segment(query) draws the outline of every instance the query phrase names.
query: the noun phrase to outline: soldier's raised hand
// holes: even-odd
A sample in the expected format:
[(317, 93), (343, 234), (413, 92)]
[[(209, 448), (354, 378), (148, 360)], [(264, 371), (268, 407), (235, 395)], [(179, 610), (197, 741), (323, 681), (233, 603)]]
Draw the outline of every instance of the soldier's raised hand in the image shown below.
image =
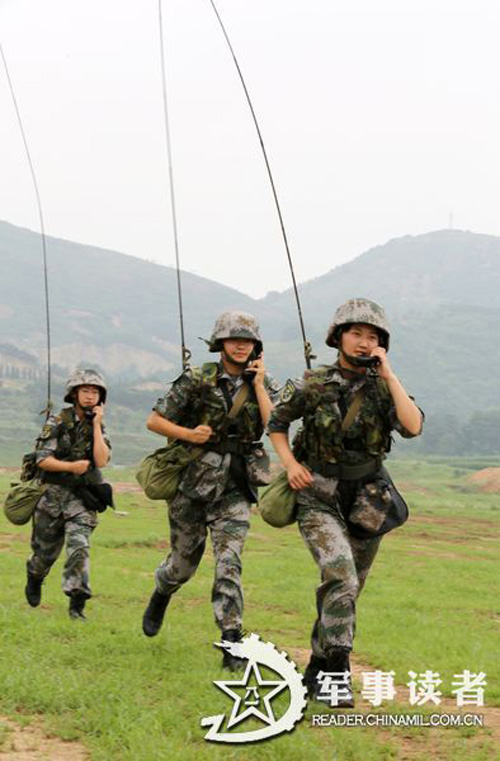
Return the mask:
[(386, 349), (380, 346), (376, 346), (371, 352), (372, 357), (376, 356), (379, 360), (379, 363), (376, 367), (377, 374), (384, 380), (388, 380), (394, 374), (388, 359)]
[(102, 423), (104, 409), (103, 405), (100, 404), (93, 407), (92, 411), (94, 415), (93, 421), (94, 425), (99, 425), (99, 427)]
[(265, 366), (262, 357), (260, 357), (252, 362), (246, 367), (246, 372), (251, 371), (254, 375), (253, 382), (254, 386), (264, 386), (265, 372)]

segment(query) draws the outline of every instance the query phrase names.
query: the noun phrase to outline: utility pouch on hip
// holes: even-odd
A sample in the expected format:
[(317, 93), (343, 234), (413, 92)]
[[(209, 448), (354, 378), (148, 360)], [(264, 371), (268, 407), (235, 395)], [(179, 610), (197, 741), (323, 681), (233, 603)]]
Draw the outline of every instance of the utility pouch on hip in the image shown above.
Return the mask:
[(252, 445), (252, 449), (245, 457), (246, 467), (248, 479), (251, 485), (256, 487), (269, 485), (271, 481), (270, 462), (270, 458), (262, 443), (258, 442)]
[(82, 500), (87, 509), (101, 513), (105, 511), (109, 505), (114, 508), (112, 486), (108, 483), (101, 483), (99, 484), (90, 484), (81, 486), (74, 490), (75, 494)]
[(360, 485), (355, 500), (348, 517), (348, 525), (349, 533), (356, 538), (366, 539), (385, 534), (405, 523), (408, 518), (409, 513), (407, 504), (395, 486), (386, 470), (382, 467), (379, 477), (367, 483)]
[(227, 483), (228, 468), (229, 464), (228, 459), (231, 455), (223, 455), (211, 451), (203, 452), (203, 457), (197, 458), (191, 462), (182, 477), (182, 482), (179, 483), (179, 490), (189, 499), (202, 502), (215, 502), (221, 498)]

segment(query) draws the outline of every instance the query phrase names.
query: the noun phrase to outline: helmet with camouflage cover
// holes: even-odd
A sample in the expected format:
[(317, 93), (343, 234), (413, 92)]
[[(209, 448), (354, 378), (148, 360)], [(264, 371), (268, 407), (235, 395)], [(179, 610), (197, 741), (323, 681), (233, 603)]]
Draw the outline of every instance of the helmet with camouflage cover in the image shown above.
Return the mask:
[(329, 346), (339, 348), (339, 340), (342, 327), (352, 324), (366, 324), (376, 328), (380, 336), (380, 344), (388, 351), (390, 340), (390, 329), (384, 309), (374, 302), (363, 298), (349, 299), (346, 303), (341, 305), (336, 311), (327, 334), (326, 343)]
[(263, 347), (261, 338), (259, 325), (256, 319), (253, 315), (244, 312), (234, 311), (228, 311), (223, 313), (217, 318), (209, 343), (209, 352), (220, 352), (223, 348), (223, 340), (233, 338), (243, 338), (255, 341), (255, 349), (258, 355), (261, 353)]
[(100, 390), (100, 401), (105, 404), (107, 392), (107, 387), (103, 376), (97, 371), (93, 369), (84, 369), (78, 368), (70, 373), (65, 386), (65, 390), (64, 401), (70, 403), (74, 401), (73, 393), (79, 386), (86, 385), (97, 386)]

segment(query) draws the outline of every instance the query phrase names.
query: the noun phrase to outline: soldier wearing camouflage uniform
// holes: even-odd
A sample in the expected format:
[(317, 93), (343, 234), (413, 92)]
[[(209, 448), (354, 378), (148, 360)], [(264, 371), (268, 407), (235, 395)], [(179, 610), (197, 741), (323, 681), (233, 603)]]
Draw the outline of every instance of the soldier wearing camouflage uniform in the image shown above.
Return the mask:
[[(301, 380), (286, 382), (268, 425), (271, 440), (288, 474), (289, 485), (297, 492), (297, 516), (300, 532), (320, 570), (321, 583), (317, 590), (317, 616), (312, 633), (312, 655), (305, 674), (305, 681), (311, 696), (317, 696), (319, 672), (350, 672), (349, 655), (352, 648), (355, 628), (355, 604), (379, 547), (380, 535), (362, 539), (355, 537), (349, 515), (362, 487), (368, 485), (361, 498), (370, 503), (370, 492), (377, 496), (381, 487), (386, 490), (389, 477), (382, 464), (391, 443), (391, 433), (395, 430), (407, 438), (420, 435), (424, 416), (406, 392), (388, 363), (389, 329), (384, 309), (367, 299), (352, 299), (337, 309), (326, 339), (326, 345), (340, 349), (336, 364), (306, 372)], [(342, 424), (355, 396), (360, 396), (358, 409), (351, 424), (343, 431)], [(350, 708), (354, 703), (349, 679), (337, 705)], [(300, 418), (302, 425), (291, 449), (288, 443), (288, 430), (291, 422)], [(368, 367), (367, 357), (375, 358), (376, 366)]]
[(84, 619), (84, 606), (91, 593), (89, 582), (89, 558), (90, 536), (98, 522), (96, 512), (86, 507), (78, 490), (82, 484), (98, 484), (103, 481), (99, 468), (107, 464), (110, 454), (110, 445), (103, 423), (103, 407), (107, 392), (105, 381), (99, 373), (91, 369), (81, 369), (72, 373), (67, 381), (64, 398), (71, 406), (62, 409), (58, 415), (50, 415), (37, 442), (36, 461), (41, 481), (48, 485), (35, 510), (31, 543), (33, 553), (27, 564), (26, 600), (34, 608), (40, 604), (42, 583), (66, 543), (67, 556), (62, 578), (62, 589), (69, 598), (69, 614), (74, 619)]
[[(278, 390), (278, 386), (266, 373), (261, 355), (262, 345), (258, 325), (254, 317), (245, 313), (232, 311), (224, 313), (217, 319), (209, 344), (209, 352), (221, 352), (220, 363), (212, 362), (185, 370), (163, 397), (158, 400), (147, 422), (148, 429), (191, 446), (202, 447), (205, 451), (187, 467), (182, 476), (176, 497), (169, 503), (170, 553), (156, 571), (156, 588), (143, 616), (143, 632), (151, 638), (159, 632), (170, 597), (195, 573), (203, 555), (208, 531), (211, 536), (215, 565), (212, 601), (216, 624), (222, 630), (222, 639), (233, 642), (240, 641), (243, 609), (243, 595), (241, 581), (241, 556), (249, 525), (251, 503), (256, 501), (256, 481), (254, 467), (262, 450), (257, 444), (268, 421), (272, 406), (271, 398)], [(238, 414), (231, 420), (227, 414), (244, 385), (247, 396)], [(223, 666), (233, 670), (241, 666), (241, 660), (224, 650)]]

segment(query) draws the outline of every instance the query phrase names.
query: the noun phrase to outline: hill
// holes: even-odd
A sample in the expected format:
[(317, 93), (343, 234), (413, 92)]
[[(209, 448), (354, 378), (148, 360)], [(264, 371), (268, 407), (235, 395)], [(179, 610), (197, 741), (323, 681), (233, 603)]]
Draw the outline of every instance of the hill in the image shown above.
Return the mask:
[[(500, 371), (500, 352), (496, 340), (500, 316), (500, 238), (463, 231), (445, 230), (418, 236), (405, 236), (369, 250), (355, 259), (299, 286), (308, 335), (321, 362), (331, 358), (323, 339), (336, 306), (353, 295), (367, 297), (386, 305), (392, 325), (391, 357), (398, 374), (428, 414), (428, 441), (439, 434), (438, 450), (443, 451), (443, 440), (469, 451), (467, 424), (476, 416), (495, 414), (498, 404), (495, 379)], [(180, 361), (176, 271), (132, 256), (48, 237), (48, 248), (55, 397), (59, 394), (68, 368), (81, 360), (100, 367), (108, 374), (118, 412), (116, 422), (124, 438), (128, 437), (127, 451), (139, 451), (144, 444), (142, 421), (163, 383), (177, 374)], [(9, 444), (36, 426), (36, 414), (43, 405), (45, 348), (42, 258), (40, 235), (0, 221), (0, 382), (0, 401), (10, 407), (1, 424), (0, 436)], [(293, 292), (271, 293), (259, 300), (196, 275), (182, 272), (186, 340), (196, 363), (206, 358), (206, 347), (197, 337), (208, 337), (216, 315), (226, 309), (240, 309), (254, 313), (261, 322), (268, 367), (278, 379), (300, 374), (304, 365)], [(12, 405), (18, 409), (10, 420)]]

